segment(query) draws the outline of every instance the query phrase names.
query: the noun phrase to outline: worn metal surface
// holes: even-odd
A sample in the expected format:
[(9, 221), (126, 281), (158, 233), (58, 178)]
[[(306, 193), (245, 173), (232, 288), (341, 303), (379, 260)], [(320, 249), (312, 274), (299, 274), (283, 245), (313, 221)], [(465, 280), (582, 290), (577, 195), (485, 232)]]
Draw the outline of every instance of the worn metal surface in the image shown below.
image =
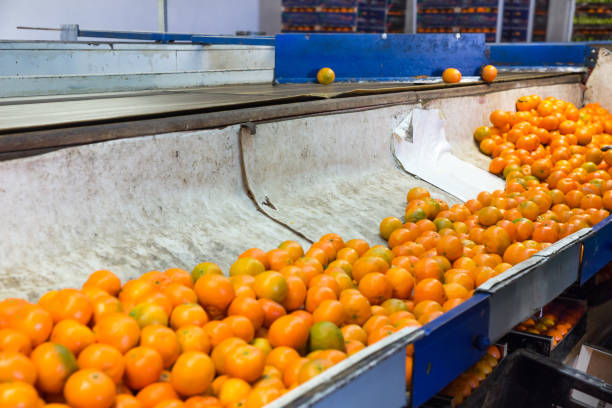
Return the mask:
[[(582, 106), (582, 85), (578, 83), (525, 87), (495, 92), (491, 92), (486, 94), (443, 98), (425, 101), (424, 106), (428, 108), (437, 108), (442, 112), (447, 139), (451, 146), (454, 155), (487, 171), (491, 158), (481, 153), (472, 136), (474, 130), (479, 126), (490, 125), (489, 116), (493, 110), (498, 109), (514, 111), (515, 102), (522, 95), (538, 94), (542, 97), (553, 96), (573, 103), (577, 106)], [(469, 106), (469, 114), (464, 110)]]
[(417, 186), (427, 187), (433, 197), (444, 199), (451, 205), (459, 201), (434, 186), (402, 172), (394, 162), (391, 150), (392, 131), (413, 106), (404, 105), (352, 113), (326, 115), (260, 124), (256, 126), (256, 135), (246, 131), (241, 139), (245, 170), (248, 186), (260, 208), (272, 217), (300, 231), (312, 240), (318, 240), (321, 235), (331, 230), (346, 238), (363, 238), (372, 243), (384, 243), (378, 234), (378, 223), (385, 217), (392, 216), (402, 217), (405, 209), (405, 195), (410, 188)]
[(405, 399), (406, 387), (405, 383), (406, 357), (405, 346), (421, 338), (424, 334), (422, 329), (406, 328), (379, 341), (356, 354), (337, 364), (269, 404), (267, 408), (296, 407), (336, 408), (341, 406), (358, 407), (405, 407)]
[(555, 278), (552, 273), (547, 275), (543, 258), (532, 258), (518, 264), (481, 285), (476, 289), (477, 293), (490, 294), (489, 339), (493, 342), (499, 339), (513, 327), (551, 299), (539, 292), (541, 288), (540, 282)]
[(238, 83), (271, 82), (273, 78), (274, 46), (165, 44), (113, 43), (6, 42), (0, 41), (0, 97), (119, 91), (146, 89), (163, 89)]
[(485, 49), (485, 39), (483, 34), (384, 34), (282, 34), (276, 36), (275, 73), (275, 80), (281, 83), (315, 82), (318, 70), (324, 67), (333, 68), (337, 81), (362, 81), (414, 80), (417, 76), (441, 76), (443, 70), (450, 66), (456, 67), (465, 76), (478, 76), (482, 65), (486, 64)]
[(604, 48), (600, 48), (598, 54), (597, 62), (595, 67), (589, 76), (586, 83), (586, 89), (584, 95), (584, 99), (585, 103), (591, 103), (598, 102), (605, 108), (610, 111), (612, 111), (612, 86), (610, 83), (610, 79), (612, 76), (612, 52), (609, 50)]
[(421, 328), (425, 331), (425, 336), (414, 343), (414, 356), (412, 392), (412, 406), (420, 406), (481, 358), (489, 344), (488, 334), (489, 318), (489, 295), (478, 293), (472, 297), (443, 315)]
[(492, 341), (497, 340), (518, 323), (559, 295), (577, 280), (580, 260), (581, 242), (588, 233), (590, 229), (583, 229), (562, 239), (523, 262), (514, 266), (503, 273), (489, 280), (477, 288), (477, 292), (490, 293), (490, 313), (489, 336)]
[(166, 134), (71, 148), (36, 157), (0, 163), (0, 223), (2, 230), (0, 241), (0, 297), (21, 296), (34, 300), (49, 289), (79, 286), (92, 271), (107, 267), (124, 279), (136, 276), (152, 269), (179, 267), (190, 270), (201, 261), (216, 262), (226, 271), (239, 254), (249, 247), (258, 246), (265, 250), (273, 248), (285, 239), (293, 239), (305, 245), (305, 241), (259, 212), (246, 194), (242, 182), (237, 126), (216, 130)]

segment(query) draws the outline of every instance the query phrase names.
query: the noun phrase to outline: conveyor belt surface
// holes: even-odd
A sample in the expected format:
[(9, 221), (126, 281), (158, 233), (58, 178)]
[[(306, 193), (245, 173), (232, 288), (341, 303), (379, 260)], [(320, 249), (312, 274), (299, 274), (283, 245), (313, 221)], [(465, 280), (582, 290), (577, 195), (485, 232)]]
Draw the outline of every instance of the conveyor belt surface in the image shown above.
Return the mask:
[[(423, 78), (423, 82), (417, 83), (338, 83), (324, 86), (317, 84), (289, 84), (277, 85), (269, 84), (217, 86), (211, 87), (161, 91), (147, 91), (108, 93), (0, 99), (0, 132), (4, 133), (26, 130), (69, 125), (193, 112), (216, 111), (251, 106), (256, 106), (341, 97), (412, 91), (421, 91), (454, 87), (464, 87), (483, 83), (474, 78), (460, 84), (445, 84), (431, 78)], [(544, 78), (567, 75), (567, 73), (541, 72), (529, 73), (503, 73), (496, 82), (520, 81), (525, 79)]]

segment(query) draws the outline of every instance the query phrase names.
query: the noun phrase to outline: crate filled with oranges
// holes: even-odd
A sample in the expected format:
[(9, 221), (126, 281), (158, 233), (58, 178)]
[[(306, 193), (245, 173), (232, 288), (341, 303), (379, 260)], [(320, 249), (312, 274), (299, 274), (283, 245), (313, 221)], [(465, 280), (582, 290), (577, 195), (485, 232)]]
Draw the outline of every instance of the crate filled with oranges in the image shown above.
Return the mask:
[(453, 408), (462, 405), (469, 405), (469, 397), (477, 388), (489, 386), (491, 374), (502, 361), (507, 354), (507, 347), (503, 344), (490, 345), (484, 356), (470, 368), (454, 380), (423, 406), (425, 408)]
[(559, 297), (547, 305), (538, 313), (526, 319), (515, 327), (511, 332), (506, 335), (502, 341), (506, 343), (510, 352), (521, 348), (525, 348), (539, 353), (561, 362), (586, 332), (586, 301), (576, 299)]

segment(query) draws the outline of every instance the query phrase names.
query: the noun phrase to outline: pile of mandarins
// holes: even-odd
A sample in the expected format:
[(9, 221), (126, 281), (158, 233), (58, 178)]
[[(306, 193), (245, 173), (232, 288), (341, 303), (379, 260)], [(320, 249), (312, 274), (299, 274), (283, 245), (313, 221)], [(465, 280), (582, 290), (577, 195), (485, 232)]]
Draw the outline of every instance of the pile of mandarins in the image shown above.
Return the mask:
[(488, 348), (487, 352), (480, 360), (445, 387), (440, 393), (453, 398), (453, 406), (457, 406), (462, 403), (466, 396), (470, 395), (493, 370), (498, 364), (502, 356), (500, 350), (497, 346), (493, 345)]
[[(253, 247), (240, 255), (226, 277), (215, 263), (203, 262), (190, 273), (179, 268), (149, 272), (122, 285), (116, 274), (105, 270), (94, 272), (80, 289), (65, 289), (48, 292), (34, 304), (18, 298), (0, 301), (0, 407), (178, 408), (215, 407), (261, 407), (351, 355), (401, 329), (424, 325), (471, 297), (474, 288), (559, 239), (607, 217), (612, 206), (611, 153), (598, 149), (611, 141), (612, 117), (596, 104), (579, 110), (566, 102), (532, 96), (519, 99), (516, 113), (496, 111), (490, 116), (494, 126), (478, 128), (475, 135), (482, 151), (493, 156), (490, 170), (507, 178), (505, 191), (481, 192), (476, 199), (450, 207), (419, 187), (409, 190), (404, 222), (392, 216), (381, 221), (380, 233), (390, 246), (371, 246), (360, 238), (345, 242), (337, 234), (326, 234), (305, 252), (297, 242), (287, 241), (267, 252)], [(413, 346), (406, 348), (406, 383), (411, 384)]]
[[(118, 277), (107, 269), (94, 272), (80, 289), (64, 289), (45, 293), (35, 305), (21, 299), (6, 299), (0, 302), (0, 407), (75, 407), (79, 408), (176, 407), (261, 407), (354, 353), (404, 327), (420, 325), (434, 318), (456, 302), (442, 299), (467, 296), (467, 291), (445, 293), (444, 288), (437, 280), (430, 286), (419, 286), (413, 298), (414, 277), (408, 257), (396, 257), (386, 246), (372, 246), (359, 238), (345, 242), (337, 234), (326, 234), (305, 253), (297, 242), (287, 241), (267, 252), (253, 248), (242, 253), (225, 276), (216, 264), (207, 262), (197, 265), (191, 273), (177, 268), (149, 272), (122, 285)], [(407, 349), (407, 362), (411, 365), (412, 347)], [(430, 273), (432, 266), (425, 266), (422, 273)]]

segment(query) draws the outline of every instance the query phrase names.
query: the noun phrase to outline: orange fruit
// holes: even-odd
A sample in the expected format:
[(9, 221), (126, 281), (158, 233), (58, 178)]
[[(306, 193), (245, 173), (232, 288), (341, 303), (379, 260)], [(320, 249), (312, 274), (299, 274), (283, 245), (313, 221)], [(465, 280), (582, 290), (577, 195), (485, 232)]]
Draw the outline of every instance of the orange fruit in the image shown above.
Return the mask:
[(208, 316), (205, 311), (199, 304), (187, 303), (175, 307), (170, 317), (170, 324), (173, 329), (176, 330), (183, 326), (190, 325), (202, 326), (208, 322)]
[(89, 299), (80, 291), (73, 289), (62, 289), (57, 292), (51, 300), (47, 310), (52, 316), (54, 323), (67, 319), (73, 319), (82, 324), (87, 325), (93, 314), (93, 308)]
[(228, 375), (235, 378), (240, 378), (250, 383), (256, 380), (262, 375), (265, 364), (265, 360), (264, 353), (257, 347), (250, 345), (243, 345), (234, 348), (226, 355), (226, 367)]
[(497, 226), (491, 226), (484, 231), (483, 237), (484, 243), (486, 248), (488, 252), (497, 254), (502, 255), (511, 242), (510, 237), (508, 233), (504, 228)]
[(94, 342), (95, 337), (92, 331), (86, 326), (74, 320), (62, 320), (54, 327), (49, 341), (66, 346), (76, 357), (85, 348)]
[(443, 71), (442, 76), (443, 81), (447, 83), (456, 83), (460, 82), (461, 78), (461, 72), (458, 70), (454, 68), (448, 68)]
[(426, 278), (421, 281), (415, 286), (413, 300), (417, 304), (424, 300), (433, 300), (442, 305), (445, 300), (445, 296), (443, 287), (440, 281), (436, 279)]
[(190, 325), (182, 327), (176, 331), (176, 337), (182, 352), (191, 351), (199, 351), (207, 353), (211, 350), (211, 343), (209, 338), (204, 329), (198, 326)]
[(214, 318), (223, 314), (235, 296), (235, 292), (232, 284), (228, 277), (214, 274), (207, 274), (198, 279), (194, 286), (194, 291), (195, 291), (200, 303), (211, 317)]
[(36, 346), (46, 341), (51, 333), (53, 324), (52, 315), (40, 306), (27, 304), (15, 310), (9, 317), (8, 324), (8, 328), (16, 330), (25, 334), (31, 339), (32, 346)]
[(275, 320), (270, 327), (268, 335), (268, 339), (273, 347), (286, 346), (298, 349), (304, 346), (308, 340), (309, 328), (302, 318), (296, 316), (286, 315)]
[(24, 355), (29, 356), (32, 348), (30, 338), (25, 334), (19, 331), (12, 329), (0, 329), (0, 352), (18, 352)]
[(366, 322), (371, 315), (371, 305), (367, 298), (360, 293), (354, 294), (345, 294), (345, 290), (341, 295), (339, 300), (345, 310), (347, 318), (346, 319), (346, 323), (351, 324), (356, 324), (360, 325)]
[(192, 280), (195, 284), (199, 279), (199, 278), (205, 275), (210, 274), (223, 275), (223, 273), (219, 266), (213, 263), (209, 262), (202, 262), (194, 267), (191, 273)]
[(263, 407), (276, 399), (282, 395), (282, 391), (278, 389), (274, 388), (257, 388), (250, 392), (246, 401), (246, 408), (259, 408)]
[(308, 289), (306, 296), (305, 308), (308, 312), (313, 313), (318, 306), (325, 300), (336, 300), (337, 296), (334, 290), (326, 286), (315, 286)]
[(431, 278), (440, 279), (442, 276), (442, 268), (436, 260), (429, 258), (422, 258), (415, 264), (414, 269), (414, 275), (416, 282), (420, 281), (427, 278)]
[(379, 231), (380, 235), (384, 240), (388, 240), (391, 234), (396, 230), (402, 227), (402, 222), (399, 218), (395, 217), (387, 217), (382, 220), (379, 226)]
[(78, 368), (76, 359), (70, 350), (64, 346), (54, 343), (46, 342), (36, 347), (32, 352), (30, 357), (36, 368), (38, 378), (36, 383), (37, 389), (45, 393), (56, 394), (61, 392), (68, 377)]
[(185, 404), (181, 400), (177, 399), (167, 399), (156, 404), (153, 408), (184, 408)]
[(193, 281), (191, 277), (190, 273), (183, 269), (179, 268), (169, 268), (162, 273), (167, 276), (168, 276), (170, 280), (170, 284), (177, 284), (185, 286), (189, 288), (193, 288)]
[(460, 239), (455, 236), (450, 235), (448, 236), (444, 236), (440, 238), (437, 244), (437, 250), (438, 254), (447, 258), (451, 262), (461, 257), (463, 253), (463, 246)]
[(282, 304), (287, 311), (291, 311), (296, 310), (302, 307), (304, 303), (306, 297), (307, 291), (304, 281), (296, 276), (286, 276), (285, 278), (287, 285), (287, 293), (285, 298), (282, 303)]
[(138, 304), (130, 310), (129, 315), (130, 317), (134, 318), (141, 328), (150, 325), (162, 325), (167, 326), (168, 322), (168, 316), (165, 309), (161, 306), (150, 302), (144, 302)]
[(302, 384), (313, 378), (327, 369), (332, 366), (331, 362), (321, 359), (314, 359), (303, 364), (300, 369), (298, 375), (298, 384)]
[(136, 397), (142, 408), (152, 408), (161, 401), (173, 399), (177, 399), (178, 395), (169, 383), (157, 382), (149, 385), (140, 390), (136, 396)]
[(140, 346), (150, 348), (156, 351), (162, 358), (164, 368), (169, 368), (178, 357), (178, 356), (181, 351), (180, 344), (174, 331), (167, 327), (159, 325), (151, 325), (143, 328), (141, 332)]
[(246, 316), (251, 322), (255, 330), (259, 329), (262, 326), (264, 318), (264, 313), (260, 304), (257, 300), (247, 297), (238, 296), (234, 299), (230, 305), (227, 312), (229, 316), (236, 315)]
[(105, 373), (115, 384), (119, 384), (121, 382), (125, 368), (125, 362), (120, 352), (113, 347), (105, 344), (92, 344), (84, 349), (79, 355), (77, 361), (79, 368), (84, 369), (93, 369)]
[(359, 290), (368, 300), (372, 304), (377, 305), (392, 297), (393, 287), (384, 274), (380, 273), (368, 273), (359, 281)]
[(204, 353), (196, 351), (189, 351), (180, 355), (173, 367), (171, 373), (171, 383), (174, 389), (182, 396), (188, 397), (203, 393), (211, 384), (215, 374), (215, 367), (210, 357)]
[(124, 356), (125, 364), (125, 383), (132, 389), (139, 390), (157, 381), (163, 370), (163, 361), (158, 352), (151, 348), (140, 346), (131, 349), (126, 352)]
[(286, 249), (276, 248), (278, 249), (273, 249), (267, 252), (266, 255), (268, 262), (270, 270), (275, 271), (279, 271), (286, 266), (291, 265), (292, 261), (291, 254)]
[(209, 322), (204, 325), (203, 329), (206, 334), (210, 340), (211, 347), (214, 347), (219, 344), (224, 340), (233, 336), (234, 334), (231, 327), (228, 323), (221, 321), (214, 320)]
[(497, 75), (497, 70), (495, 66), (491, 65), (487, 65), (482, 68), (481, 72), (481, 76), (485, 82), (490, 82), (494, 81)]
[(230, 316), (224, 319), (223, 322), (227, 323), (231, 329), (235, 337), (241, 338), (247, 342), (253, 340), (255, 334), (255, 330), (250, 320), (244, 316), (237, 315), (233, 316)]
[(266, 358), (265, 364), (272, 366), (278, 369), (282, 375), (290, 364), (301, 357), (299, 355), (293, 348), (285, 346), (280, 346), (272, 349)]
[(64, 395), (69, 405), (76, 408), (109, 408), (113, 403), (115, 399), (116, 387), (112, 380), (105, 374), (100, 371), (89, 369), (84, 369), (76, 372), (68, 379), (64, 388)]
[(200, 397), (202, 396), (194, 396), (185, 400), (185, 408), (223, 408), (220, 401), (216, 397), (210, 396)]
[(262, 310), (264, 315), (264, 319), (263, 326), (269, 328), (274, 321), (280, 317), (286, 315), (286, 312), (283, 306), (269, 299), (259, 299), (258, 302)]
[(366, 257), (360, 258), (353, 264), (352, 270), (352, 274), (355, 281), (359, 282), (366, 274), (374, 272), (384, 273), (388, 270), (389, 266), (382, 258), (378, 257)]
[(338, 326), (342, 325), (346, 319), (346, 313), (343, 306), (339, 301), (335, 300), (324, 300), (315, 310), (313, 314), (313, 319), (315, 323), (321, 321), (328, 321), (333, 323)]
[(259, 298), (264, 298), (272, 300), (281, 304), (287, 295), (288, 290), (288, 286), (286, 278), (278, 272), (272, 271), (267, 271), (256, 275), (253, 289), (258, 297)]
[(103, 316), (110, 313), (123, 313), (123, 306), (117, 298), (109, 296), (106, 296), (92, 301), (93, 313), (93, 320), (94, 324), (98, 323)]
[(113, 408), (143, 408), (137, 398), (129, 394), (118, 394), (115, 399), (115, 402)]
[(176, 307), (182, 304), (189, 303), (197, 303), (198, 299), (197, 296), (191, 287), (178, 283), (173, 282), (168, 285), (163, 289), (163, 293), (170, 302), (172, 307)]
[(9, 382), (0, 384), (0, 407), (33, 408), (37, 408), (41, 406), (40, 399), (36, 390), (33, 386), (27, 383), (19, 381)]
[(111, 313), (103, 316), (93, 329), (97, 342), (110, 345), (119, 350), (119, 352), (124, 353), (131, 348), (135, 346), (138, 342), (140, 334), (140, 328), (136, 320), (122, 313)]
[(110, 271), (106, 270), (98, 270), (90, 275), (87, 280), (83, 285), (83, 289), (84, 288), (92, 286), (101, 289), (107, 293), (112, 296), (116, 296), (119, 292), (121, 288), (121, 281), (115, 274)]
[(32, 385), (35, 383), (37, 374), (36, 371), (36, 367), (28, 357), (20, 353), (13, 351), (0, 352), (0, 382), (18, 381), (22, 381)]
[(256, 275), (265, 271), (265, 267), (263, 263), (256, 259), (247, 257), (240, 257), (231, 265), (229, 273), (230, 276), (245, 275), (256, 276)]
[(402, 299), (407, 299), (411, 295), (414, 284), (414, 279), (411, 273), (407, 270), (401, 267), (392, 267), (387, 271), (385, 275), (388, 281), (392, 287), (392, 296)]
[(244, 403), (241, 403), (241, 401), (245, 401), (251, 391), (250, 385), (245, 381), (241, 379), (237, 378), (230, 378), (221, 385), (218, 397), (220, 401), (224, 407), (228, 407), (233, 406), (230, 404), (239, 403), (240, 406), (244, 406)]
[(289, 240), (281, 243), (278, 248), (285, 250), (289, 253), (291, 261), (293, 262), (304, 255), (304, 252), (302, 247), (298, 242)]

